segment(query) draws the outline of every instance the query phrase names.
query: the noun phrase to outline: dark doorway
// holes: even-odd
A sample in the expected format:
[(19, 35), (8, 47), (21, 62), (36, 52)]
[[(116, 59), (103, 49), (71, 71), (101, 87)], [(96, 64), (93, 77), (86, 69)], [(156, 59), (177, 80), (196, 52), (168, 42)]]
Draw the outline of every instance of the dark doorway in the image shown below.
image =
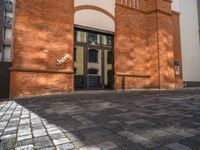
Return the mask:
[(114, 45), (113, 35), (114, 34), (91, 30), (84, 28), (82, 28), (78, 27), (80, 28), (75, 28), (75, 39), (74, 60), (74, 66), (75, 70), (74, 83), (75, 90), (96, 89), (113, 89), (114, 82), (113, 78), (114, 74), (114, 65), (113, 67), (114, 62), (113, 58), (114, 54), (113, 43)]
[(0, 98), (7, 98), (9, 97), (9, 93), (10, 79), (10, 74), (9, 69), (12, 65), (12, 63), (8, 62), (0, 62)]

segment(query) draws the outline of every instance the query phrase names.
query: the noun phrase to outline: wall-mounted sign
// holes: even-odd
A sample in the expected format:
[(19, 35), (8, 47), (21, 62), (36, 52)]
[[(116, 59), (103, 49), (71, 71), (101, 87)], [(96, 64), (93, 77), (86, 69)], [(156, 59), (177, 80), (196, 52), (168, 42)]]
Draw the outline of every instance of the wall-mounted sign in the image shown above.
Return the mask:
[(180, 65), (179, 60), (175, 60), (175, 73), (176, 75), (180, 75)]
[(64, 57), (58, 60), (57, 59), (57, 64), (58, 66), (63, 64), (68, 61), (69, 62), (71, 58), (70, 54), (65, 54)]

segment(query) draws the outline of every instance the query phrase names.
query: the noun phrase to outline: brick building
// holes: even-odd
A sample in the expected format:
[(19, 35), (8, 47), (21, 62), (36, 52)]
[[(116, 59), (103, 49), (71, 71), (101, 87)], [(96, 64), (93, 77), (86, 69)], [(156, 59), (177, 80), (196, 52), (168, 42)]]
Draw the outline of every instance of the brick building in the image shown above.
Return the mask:
[[(6, 5), (13, 4), (14, 8), (13, 34), (11, 34), (12, 42), (6, 36), (10, 35), (12, 29), (3, 25), (1, 20), (0, 25), (2, 32), (4, 29), (4, 39), (7, 39), (7, 44), (1, 41), (2, 47), (2, 60), (1, 64), (5, 65), (6, 57), (10, 66), (3, 70), (9, 70), (6, 76), (10, 78), (6, 83), (10, 85), (10, 89), (5, 87), (9, 93), (10, 97), (19, 97), (63, 93), (70, 92), (76, 90), (99, 89), (113, 89), (117, 90), (128, 89), (176, 89), (184, 87), (183, 81), (182, 58), (181, 43), (180, 12), (179, 1), (163, 0), (83, 0), (50, 0), (42, 0), (38, 1), (32, 0), (17, 0), (14, 2), (11, 0), (5, 0), (4, 10), (0, 12), (0, 16), (6, 15), (8, 18), (4, 19), (7, 24), (12, 23), (10, 11), (7, 16)], [(188, 86), (193, 83), (198, 84), (198, 79), (195, 81), (187, 82)], [(10, 54), (7, 59), (5, 52)]]

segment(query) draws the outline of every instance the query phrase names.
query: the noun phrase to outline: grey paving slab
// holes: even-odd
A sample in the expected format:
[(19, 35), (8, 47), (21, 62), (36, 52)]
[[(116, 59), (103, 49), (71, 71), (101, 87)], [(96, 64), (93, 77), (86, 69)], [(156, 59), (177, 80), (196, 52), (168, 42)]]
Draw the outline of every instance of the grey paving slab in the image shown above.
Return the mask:
[(191, 90), (169, 91), (117, 92), (113, 91), (108, 92), (90, 93), (83, 93), (72, 95), (48, 96), (12, 101), (5, 101), (0, 103), (0, 143), (1, 149), (24, 149), (28, 148), (48, 150), (59, 149), (66, 149), (97, 150), (101, 149), (120, 150), (171, 150), (175, 149), (179, 150), (200, 149), (200, 89), (193, 89)]
[(181, 144), (177, 143), (173, 143), (165, 146), (167, 147), (174, 150), (193, 150), (191, 148)]

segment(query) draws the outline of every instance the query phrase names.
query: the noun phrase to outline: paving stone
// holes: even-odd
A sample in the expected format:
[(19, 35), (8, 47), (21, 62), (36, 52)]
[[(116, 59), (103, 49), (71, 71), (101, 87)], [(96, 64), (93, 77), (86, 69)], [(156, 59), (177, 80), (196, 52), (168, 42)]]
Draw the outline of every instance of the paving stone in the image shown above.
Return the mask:
[(32, 134), (31, 133), (31, 129), (29, 128), (27, 129), (22, 129), (18, 130), (18, 136), (24, 136)]
[(27, 146), (23, 146), (15, 148), (15, 150), (34, 150), (34, 146), (32, 145), (25, 145)]
[(88, 146), (84, 147), (82, 147), (78, 150), (103, 150), (99, 147), (95, 146)]
[(27, 140), (32, 138), (32, 135), (27, 135), (25, 136), (19, 136), (17, 139), (18, 141)]
[(42, 150), (56, 150), (56, 147), (47, 147), (49, 148), (39, 149)]
[(98, 145), (100, 147), (104, 150), (109, 150), (117, 147), (117, 145), (110, 141), (107, 141)]
[(2, 138), (1, 136), (0, 141), (0, 150), (2, 146), (3, 149), (5, 149), (9, 150), (15, 148), (16, 141), (16, 137), (9, 136), (11, 137), (7, 138)]
[(47, 132), (50, 134), (61, 134), (63, 132), (60, 130), (52, 130)]
[(72, 143), (66, 143), (68, 144), (64, 144), (58, 145), (56, 146), (57, 150), (70, 150), (74, 149), (74, 145), (70, 144)]
[[(154, 150), (167, 150), (172, 149), (163, 145), (169, 145), (172, 143), (177, 143), (192, 149), (198, 149), (200, 141), (200, 89), (195, 90), (167, 91), (135, 92), (125, 92), (121, 93), (115, 92), (87, 94), (80, 95), (78, 94), (67, 96), (52, 96), (36, 98), (30, 98), (26, 100), (15, 102), (14, 101), (4, 102), (0, 104), (0, 139), (9, 139), (18, 140), (15, 145), (20, 146), (25, 146), (34, 143), (37, 149), (56, 149), (53, 140), (57, 140), (57, 144), (64, 145), (61, 139), (66, 138), (71, 140), (75, 145), (74, 149), (81, 147), (89, 149), (93, 148), (100, 149), (99, 143), (111, 142), (116, 146), (110, 150), (141, 150), (151, 149)], [(35, 136), (42, 136), (37, 138), (33, 138), (32, 131)], [(18, 128), (19, 129), (18, 134), (14, 131)], [(47, 128), (47, 135), (45, 132)]]
[(146, 148), (138, 144), (132, 143), (130, 143), (125, 146), (120, 149), (124, 150), (148, 150)]
[(34, 138), (35, 147), (39, 149), (46, 148), (53, 146), (53, 144), (51, 140), (48, 136), (42, 136), (44, 137), (40, 137)]
[(189, 133), (185, 131), (180, 131), (182, 132), (176, 132), (176, 134), (184, 137), (189, 138), (195, 136), (194, 134)]
[(44, 129), (41, 129), (37, 130), (33, 130), (33, 136), (36, 137), (46, 136), (47, 134), (47, 133)]
[(173, 143), (165, 146), (174, 150), (193, 150), (191, 148), (181, 144), (177, 143)]
[(60, 138), (62, 139), (57, 139), (53, 140), (53, 143), (56, 145), (65, 144), (70, 142), (69, 139), (65, 138)]
[(57, 139), (61, 139), (67, 137), (63, 134), (50, 134), (52, 135), (48, 135), (52, 138), (50, 139), (56, 140)]
[(33, 145), (33, 139), (24, 139), (26, 140), (17, 141), (16, 143), (16, 147), (20, 147), (28, 145)]

